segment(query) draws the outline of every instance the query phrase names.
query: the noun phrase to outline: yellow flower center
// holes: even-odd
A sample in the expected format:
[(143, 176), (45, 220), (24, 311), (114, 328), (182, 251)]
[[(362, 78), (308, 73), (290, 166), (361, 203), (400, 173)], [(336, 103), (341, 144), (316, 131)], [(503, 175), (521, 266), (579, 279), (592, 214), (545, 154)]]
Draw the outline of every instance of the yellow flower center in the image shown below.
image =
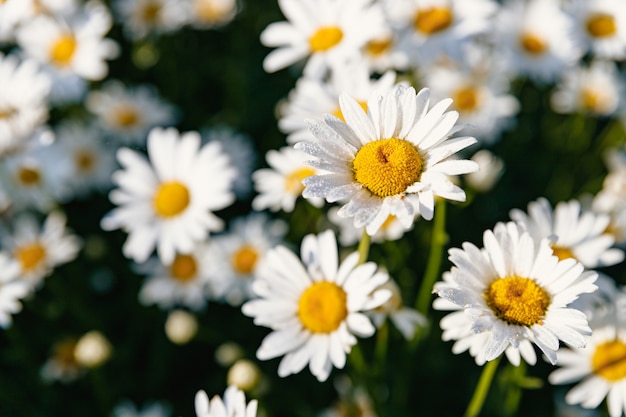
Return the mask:
[(606, 111), (608, 106), (604, 95), (599, 91), (595, 89), (591, 88), (584, 88), (581, 92), (581, 103), (584, 109), (593, 112), (598, 113), (602, 113)]
[(590, 16), (586, 23), (586, 28), (588, 33), (592, 36), (598, 38), (606, 37), (614, 35), (617, 31), (617, 28), (614, 17), (612, 15), (603, 13), (597, 13)]
[(358, 151), (353, 162), (353, 169), (355, 180), (363, 185), (373, 194), (380, 197), (386, 197), (400, 194), (405, 192), (406, 188), (418, 181), (422, 172), (424, 163), (418, 151), (410, 142), (396, 138), (389, 138), (369, 142)]
[(626, 344), (619, 340), (613, 340), (601, 344), (597, 346), (592, 357), (592, 366), (593, 372), (609, 381), (619, 381), (626, 377)]
[(17, 112), (16, 109), (9, 107), (10, 108), (0, 109), (0, 119), (7, 119), (13, 116)]
[(389, 51), (393, 43), (393, 39), (391, 37), (389, 38), (369, 41), (365, 46), (365, 50), (368, 55), (374, 56), (378, 56), (382, 55), (388, 51)]
[(37, 243), (33, 243), (20, 247), (18, 247), (15, 252), (15, 256), (24, 271), (31, 271), (36, 268), (44, 261), (46, 254), (46, 250), (41, 244)]
[(332, 48), (338, 44), (343, 38), (343, 34), (342, 30), (338, 27), (334, 26), (330, 26), (326, 27), (323, 27), (319, 29), (313, 34), (309, 40), (309, 45), (312, 52), (319, 52), (326, 51)]
[(285, 190), (294, 195), (301, 194), (304, 189), (304, 185), (302, 184), (302, 180), (306, 178), (315, 174), (315, 170), (310, 167), (303, 167), (292, 172), (288, 174), (285, 178)]
[(425, 34), (430, 35), (444, 30), (450, 26), (453, 20), (453, 15), (451, 10), (446, 7), (433, 7), (425, 9), (418, 10), (414, 20), (414, 25), (416, 30)]
[(553, 251), (553, 255), (558, 256), (559, 260), (563, 260), (571, 258), (576, 259), (575, 255), (574, 254), (569, 248), (556, 245), (552, 246)]
[(137, 109), (133, 106), (129, 104), (125, 104), (120, 106), (115, 110), (114, 117), (114, 123), (118, 126), (124, 128), (130, 128), (136, 126), (140, 120), (140, 114)]
[(253, 271), (259, 257), (258, 251), (254, 247), (247, 245), (245, 245), (240, 248), (233, 254), (232, 261), (233, 268), (240, 274), (249, 274)]
[(514, 325), (531, 326), (537, 324), (541, 325), (550, 302), (550, 295), (542, 288), (535, 283), (532, 279), (515, 276), (506, 277), (498, 279), (489, 285), (484, 295), (487, 304), (498, 318)]
[(310, 331), (314, 333), (330, 333), (336, 330), (347, 316), (347, 296), (344, 290), (335, 283), (324, 281), (314, 283), (304, 291), (300, 297), (298, 304), (298, 316), (303, 326)]
[(479, 101), (479, 96), (478, 91), (474, 88), (470, 86), (466, 86), (457, 90), (453, 94), (453, 98), (456, 109), (462, 112), (468, 112), (476, 109), (478, 105)]
[(92, 153), (85, 150), (75, 152), (74, 158), (77, 170), (82, 173), (88, 173), (94, 170), (95, 164), (95, 158)]
[(175, 181), (161, 184), (156, 193), (153, 200), (153, 205), (157, 214), (162, 217), (172, 217), (178, 215), (186, 209), (189, 204), (190, 200), (189, 192), (185, 185)]
[(146, 22), (153, 23), (157, 21), (161, 12), (161, 5), (157, 2), (153, 1), (149, 1), (139, 10), (140, 18)]
[(60, 66), (67, 66), (71, 61), (74, 55), (76, 49), (77, 43), (73, 35), (69, 34), (66, 34), (59, 37), (52, 45), (50, 51), (50, 58), (52, 62)]
[(218, 22), (222, 20), (227, 16), (229, 11), (233, 9), (234, 6), (230, 4), (222, 4), (213, 0), (196, 0), (194, 3), (194, 8), (197, 16), (201, 21), (208, 22)]
[(197, 270), (197, 265), (194, 257), (190, 255), (177, 254), (173, 262), (170, 267), (170, 272), (173, 278), (179, 281), (183, 282), (187, 282), (192, 280), (196, 276)]
[[(340, 107), (337, 107), (337, 108), (332, 114), (340, 119), (345, 122), (345, 119), (342, 112)], [(368, 110), (367, 101), (357, 101), (358, 103), (365, 112)]]
[(38, 169), (27, 167), (21, 167), (17, 173), (17, 181), (21, 184), (25, 186), (35, 186), (41, 183), (41, 175)]
[(523, 49), (530, 54), (535, 55), (539, 55), (545, 52), (547, 46), (543, 39), (535, 35), (528, 33), (522, 35), (520, 41)]

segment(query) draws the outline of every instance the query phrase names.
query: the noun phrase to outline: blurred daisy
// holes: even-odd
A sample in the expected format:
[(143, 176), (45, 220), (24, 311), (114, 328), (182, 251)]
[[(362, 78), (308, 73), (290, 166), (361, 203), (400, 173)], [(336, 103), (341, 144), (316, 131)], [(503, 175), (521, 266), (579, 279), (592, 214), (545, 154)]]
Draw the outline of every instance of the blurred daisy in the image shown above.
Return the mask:
[(163, 402), (157, 401), (149, 401), (140, 406), (138, 406), (129, 400), (123, 400), (114, 407), (111, 417), (169, 417), (172, 415), (171, 406)]
[(365, 389), (360, 386), (355, 386), (349, 378), (342, 375), (336, 378), (334, 384), (338, 392), (338, 398), (334, 404), (317, 415), (319, 417), (346, 417), (355, 415), (361, 417), (377, 417), (372, 400)]
[(459, 113), (445, 110), (453, 101), (448, 98), (437, 103), (429, 110), (429, 89), (423, 89), (418, 93), (412, 88), (398, 84), (394, 89), (382, 95), (372, 95), (367, 101), (367, 114), (358, 102), (346, 94), (340, 95), (339, 104), (346, 123), (332, 115), (326, 115), (323, 121), (309, 121), (310, 128), (316, 138), (316, 142), (299, 142), (295, 147), (315, 157), (309, 164), (330, 173), (309, 176), (302, 181), (305, 186), (303, 197), (324, 197), (330, 203), (341, 201), (345, 203), (337, 214), (343, 217), (353, 217), (355, 228), (366, 227), (367, 234), (374, 235), (390, 215), (395, 215), (406, 228), (410, 227), (418, 214), (429, 221), (433, 216), (435, 196), (456, 201), (465, 201), (465, 192), (449, 180), (449, 176), (468, 173), (479, 169), (473, 161), (450, 159), (452, 155), (476, 142), (474, 137), (449, 138), (461, 129), (455, 125)]
[(194, 311), (200, 311), (206, 308), (207, 302), (211, 295), (209, 287), (210, 283), (209, 273), (211, 266), (207, 256), (207, 246), (205, 242), (197, 243), (193, 250), (185, 253), (177, 253), (170, 265), (164, 265), (158, 258), (153, 257), (144, 263), (136, 266), (136, 271), (146, 277), (140, 289), (138, 296), (140, 303), (147, 306), (155, 304), (163, 310), (169, 310), (175, 307), (187, 307)]
[(161, 261), (168, 266), (174, 261), (176, 253), (188, 253), (193, 249), (196, 242), (205, 240), (210, 232), (218, 231), (223, 228), (223, 221), (212, 212), (228, 206), (235, 200), (230, 188), (236, 173), (218, 143), (209, 143), (200, 147), (201, 136), (196, 132), (179, 133), (176, 129), (153, 128), (148, 136), (147, 144), (148, 159), (142, 154), (127, 148), (118, 149), (117, 157), (123, 168), (113, 173), (113, 183), (119, 187), (110, 191), (109, 198), (117, 206), (101, 220), (101, 227), (105, 230), (123, 229), (129, 235), (122, 249), (125, 256), (139, 263), (146, 261), (155, 248)]
[[(303, 179), (320, 172), (307, 164), (309, 157), (304, 152), (288, 147), (283, 147), (278, 150), (270, 149), (266, 154), (266, 160), (269, 167), (256, 170), (252, 175), (255, 189), (258, 193), (252, 201), (252, 209), (259, 211), (266, 209), (276, 212), (281, 210), (288, 213), (293, 212), (297, 199), (301, 196), (304, 189)], [(319, 208), (323, 203), (323, 199), (307, 199), (308, 202)]]
[(258, 404), (257, 400), (252, 400), (246, 404), (245, 393), (235, 386), (229, 386), (224, 392), (223, 399), (216, 395), (210, 401), (206, 392), (202, 390), (198, 391), (195, 396), (195, 412), (197, 417), (256, 417)]
[(40, 369), (40, 375), (43, 381), (49, 383), (57, 381), (64, 383), (68, 383), (74, 381), (85, 374), (86, 368), (79, 364), (74, 354), (78, 339), (74, 337), (66, 337), (59, 340), (53, 344), (49, 356)]
[(626, 86), (615, 63), (611, 61), (603, 61), (595, 60), (588, 66), (580, 66), (572, 68), (563, 74), (561, 79), (557, 84), (550, 101), (552, 109), (559, 113), (569, 113), (578, 112), (600, 116), (610, 116), (617, 110), (622, 96), (626, 93)]
[(614, 247), (614, 237), (606, 231), (610, 221), (610, 216), (596, 213), (588, 209), (583, 209), (579, 200), (561, 201), (553, 209), (548, 200), (542, 197), (535, 201), (528, 204), (528, 212), (526, 213), (519, 209), (513, 209), (510, 213), (511, 219), (523, 226), (535, 240), (548, 239), (555, 255), (560, 259), (574, 258), (588, 268), (592, 268), (616, 265), (624, 260), (624, 251)]
[(0, 90), (0, 157), (21, 147), (33, 133), (48, 120), (48, 108), (47, 99), (50, 89), (50, 79), (43, 73), (33, 59), (20, 60), (16, 55), (5, 55), (0, 52), (0, 85), (4, 86)]
[[(331, 207), (327, 212), (328, 220), (338, 228), (338, 239), (342, 247), (348, 247), (356, 244), (362, 239), (364, 228), (356, 228), (353, 223), (352, 219), (339, 216), (339, 207)], [(413, 223), (408, 230), (396, 216), (390, 215), (383, 223), (377, 232), (371, 238), (372, 243), (382, 243), (386, 241), (394, 241), (399, 239), (409, 230), (413, 229)]]
[(360, 49), (370, 40), (375, 38), (384, 28), (384, 22), (380, 9), (377, 4), (367, 0), (279, 0), (278, 5), (288, 21), (270, 23), (259, 36), (262, 44), (271, 48), (278, 48), (269, 53), (262, 64), (266, 72), (274, 72), (306, 59), (304, 75), (320, 78), (329, 67), (338, 65), (360, 53)]
[(30, 293), (31, 287), (26, 280), (19, 280), (20, 268), (20, 263), (14, 259), (10, 257), (8, 253), (4, 252), (0, 252), (0, 328), (7, 329), (13, 324), (12, 316), (18, 313), (22, 310), (22, 305), (20, 301)]
[(107, 80), (100, 89), (90, 91), (85, 101), (86, 109), (96, 116), (99, 125), (108, 135), (111, 140), (127, 144), (144, 145), (148, 131), (157, 126), (166, 127), (174, 124), (178, 118), (177, 109), (159, 97), (158, 93), (154, 87), (150, 84), (130, 86), (126, 86), (119, 80)]
[(570, 68), (577, 64), (584, 52), (582, 47), (574, 35), (574, 23), (570, 15), (565, 13), (557, 0), (533, 0), (529, 1), (513, 0), (504, 4), (496, 19), (493, 37), (496, 43), (496, 47), (502, 61), (509, 65), (505, 69), (518, 77), (528, 76), (536, 82), (550, 83), (555, 81), (565, 69)]
[(12, 224), (12, 229), (2, 237), (3, 248), (20, 264), (20, 278), (29, 283), (32, 288), (37, 289), (42, 283), (44, 278), (50, 275), (57, 266), (73, 261), (77, 256), (82, 246), (81, 239), (67, 228), (65, 214), (60, 211), (52, 211), (45, 219), (42, 225), (36, 216), (29, 213), (22, 213), (17, 216)]
[(390, 70), (379, 78), (371, 78), (367, 68), (359, 59), (333, 69), (327, 80), (303, 77), (298, 80), (294, 89), (290, 92), (287, 100), (279, 109), (281, 115), (278, 121), (279, 130), (288, 135), (285, 141), (292, 145), (300, 141), (314, 141), (314, 137), (305, 121), (310, 118), (318, 118), (327, 113), (343, 118), (339, 104), (339, 95), (344, 91), (359, 102), (363, 107), (367, 107), (367, 100), (373, 93), (381, 93), (389, 90), (395, 85), (396, 74)]
[[(484, 333), (484, 337), (467, 340), (466, 346), (474, 356), (481, 355), (485, 361), (493, 360), (510, 348), (518, 351), (516, 360), (518, 364), (520, 353), (529, 364), (534, 364), (535, 358), (534, 352), (529, 352), (529, 342), (536, 345), (552, 364), (556, 363), (560, 341), (575, 347), (585, 346), (585, 336), (591, 333), (585, 314), (579, 310), (567, 306), (581, 294), (595, 291), (597, 287), (593, 283), (597, 277), (597, 273), (585, 270), (584, 266), (573, 259), (559, 260), (553, 253), (548, 240), (536, 241), (513, 222), (498, 223), (494, 229), (485, 231), (483, 237), (484, 249), (465, 241), (462, 249), (454, 248), (449, 251), (449, 259), (454, 264), (450, 271), (445, 273), (444, 280), (436, 284), (434, 291), (439, 297), (454, 305), (454, 312), (443, 318), (441, 322), (444, 334), (458, 328), (458, 337)], [(432, 304), (435, 309), (450, 309), (437, 304)]]
[(15, 40), (15, 31), (21, 24), (27, 22), (36, 16), (45, 14), (59, 16), (59, 17), (68, 15), (74, 12), (78, 6), (77, 0), (3, 0), (0, 4), (0, 41), (7, 43), (13, 43)]
[(591, 205), (592, 209), (598, 212), (607, 214), (612, 218), (606, 231), (615, 237), (616, 245), (623, 247), (626, 243), (626, 148), (622, 147), (618, 148), (614, 147), (607, 150), (605, 154), (605, 162), (608, 172), (603, 181), (601, 189), (594, 195)]
[(187, 13), (184, 1), (180, 0), (112, 0), (112, 8), (116, 21), (120, 23), (123, 28), (124, 35), (131, 41), (140, 41), (152, 35), (156, 36), (177, 31), (186, 23)]
[(621, 0), (597, 0), (593, 1), (579, 0), (567, 0), (568, 12), (572, 14), (576, 23), (577, 34), (582, 38), (587, 51), (594, 57), (612, 60), (621, 60), (626, 58), (626, 10)]
[(374, 73), (383, 74), (388, 71), (404, 71), (408, 69), (409, 63), (409, 58), (406, 52), (400, 46), (400, 33), (396, 30), (387, 24), (381, 33), (366, 43), (361, 49), (361, 54), (370, 73)]
[(376, 290), (389, 278), (386, 273), (377, 271), (377, 265), (372, 262), (358, 265), (359, 254), (354, 252), (340, 263), (338, 259), (337, 243), (333, 232), (329, 230), (316, 235), (308, 235), (302, 240), (301, 259), (281, 244), (267, 253), (267, 266), (262, 270), (253, 285), (253, 290), (258, 297), (244, 304), (241, 309), (244, 314), (253, 318), (256, 325), (269, 327), (274, 331), (266, 336), (257, 352), (257, 358), (263, 361), (285, 355), (278, 366), (278, 375), (282, 377), (298, 373), (308, 364), (311, 372), (319, 381), (326, 381), (333, 367), (341, 369), (345, 366), (346, 356), (357, 342), (356, 336), (367, 337), (374, 334), (375, 328), (364, 313), (383, 304), (391, 294), (386, 290)]
[(208, 29), (222, 26), (228, 24), (236, 15), (239, 8), (237, 0), (188, 0), (190, 12), (188, 19), (188, 24), (197, 29)]
[(210, 274), (212, 278), (212, 288), (215, 297), (235, 306), (240, 305), (252, 297), (251, 284), (266, 260), (267, 251), (282, 242), (287, 231), (287, 224), (278, 219), (272, 219), (265, 213), (252, 213), (245, 216), (234, 218), (230, 224), (229, 230), (213, 238), (209, 244), (211, 249), (206, 253), (207, 262), (210, 266)]
[(504, 172), (505, 166), (504, 160), (487, 149), (481, 149), (472, 155), (471, 159), (479, 165), (480, 169), (465, 176), (466, 182), (473, 190), (484, 193), (491, 190), (502, 176)]

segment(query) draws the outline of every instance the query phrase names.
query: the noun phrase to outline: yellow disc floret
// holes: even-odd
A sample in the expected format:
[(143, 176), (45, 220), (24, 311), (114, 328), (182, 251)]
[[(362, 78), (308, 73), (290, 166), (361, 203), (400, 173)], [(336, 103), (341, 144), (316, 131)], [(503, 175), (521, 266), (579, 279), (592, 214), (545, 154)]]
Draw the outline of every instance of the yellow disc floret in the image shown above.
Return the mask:
[(40, 172), (36, 168), (26, 167), (21, 167), (17, 173), (17, 180), (19, 184), (26, 186), (35, 186), (41, 183), (41, 176)]
[(453, 15), (451, 9), (444, 7), (433, 7), (431, 8), (423, 9), (418, 11), (415, 17), (414, 22), (415, 29), (420, 32), (429, 35), (442, 31), (449, 27), (452, 23), (453, 19)]
[(321, 27), (313, 34), (309, 40), (309, 45), (312, 52), (321, 52), (326, 51), (334, 47), (342, 40), (343, 36), (343, 31), (339, 27), (333, 26), (326, 27)]
[(528, 53), (532, 55), (539, 55), (545, 52), (547, 48), (545, 41), (541, 38), (533, 34), (526, 33), (521, 37), (520, 41), (522, 48)]
[(548, 293), (531, 279), (515, 276), (506, 277), (498, 279), (489, 285), (484, 295), (487, 304), (498, 318), (514, 325), (531, 326), (537, 324), (541, 325), (551, 300)]
[(77, 44), (75, 39), (73, 35), (69, 34), (61, 35), (57, 40), (53, 42), (50, 51), (50, 57), (51, 61), (57, 65), (62, 66), (67, 66), (71, 61), (74, 55), (76, 48)]
[(298, 302), (298, 316), (303, 326), (310, 331), (314, 333), (331, 333), (337, 329), (347, 316), (347, 296), (344, 290), (333, 282), (321, 281), (313, 284), (302, 293)]
[(46, 255), (46, 251), (44, 247), (39, 243), (36, 242), (31, 244), (25, 245), (16, 249), (15, 254), (16, 259), (18, 260), (21, 266), (22, 270), (27, 271), (31, 271), (35, 269), (40, 266), (45, 259)]
[(303, 167), (292, 172), (288, 174), (285, 178), (285, 190), (293, 194), (301, 194), (304, 189), (304, 185), (302, 184), (302, 180), (306, 178), (315, 174), (315, 169), (308, 167)]
[(552, 246), (553, 252), (553, 254), (559, 258), (559, 260), (563, 260), (571, 258), (576, 259), (576, 258), (573, 252), (569, 248), (561, 246), (554, 245)]
[(479, 93), (474, 87), (470, 86), (466, 86), (456, 90), (453, 95), (454, 104), (455, 108), (461, 112), (468, 112), (472, 111), (476, 109), (479, 103)]
[(586, 28), (588, 33), (595, 38), (599, 38), (608, 37), (613, 35), (617, 32), (617, 28), (614, 17), (612, 15), (603, 13), (597, 13), (590, 16), (586, 23)]
[(153, 200), (153, 205), (157, 214), (162, 217), (172, 217), (178, 215), (186, 209), (190, 201), (190, 196), (187, 187), (179, 182), (174, 181), (161, 184), (158, 188)]
[(237, 250), (233, 255), (232, 260), (232, 265), (234, 270), (241, 274), (249, 274), (253, 271), (259, 257), (258, 251), (253, 247), (249, 245), (244, 245)]
[(592, 368), (594, 373), (609, 381), (613, 381), (614, 382), (622, 380), (626, 377), (626, 344), (619, 340), (611, 340), (597, 346), (592, 357)]
[(396, 138), (390, 138), (369, 142), (358, 151), (353, 162), (354, 179), (367, 188), (371, 193), (382, 198), (402, 194), (411, 185), (418, 181), (423, 169), (424, 163), (417, 149), (410, 142)]
[(170, 268), (171, 275), (177, 280), (183, 282), (187, 282), (191, 280), (195, 277), (197, 270), (197, 266), (196, 261), (194, 257), (190, 255), (178, 254), (175, 258)]
[[(340, 119), (345, 122), (345, 119), (342, 111), (340, 107), (338, 107), (332, 114)], [(366, 113), (368, 109), (367, 101), (357, 101), (357, 102)]]

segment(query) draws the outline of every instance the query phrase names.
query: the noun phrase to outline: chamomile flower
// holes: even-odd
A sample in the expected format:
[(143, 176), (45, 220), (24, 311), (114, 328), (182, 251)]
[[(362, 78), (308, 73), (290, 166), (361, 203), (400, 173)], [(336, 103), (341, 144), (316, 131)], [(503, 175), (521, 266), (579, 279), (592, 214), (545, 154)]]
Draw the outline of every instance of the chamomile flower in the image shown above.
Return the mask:
[(30, 293), (31, 287), (26, 280), (19, 280), (20, 266), (19, 262), (12, 258), (5, 252), (0, 252), (0, 328), (6, 329), (12, 325), (12, 316), (18, 313), (22, 310), (22, 305), (20, 301)]
[(528, 204), (528, 212), (526, 213), (519, 209), (513, 209), (510, 213), (511, 219), (522, 225), (534, 239), (538, 240), (546, 238), (550, 240), (554, 255), (561, 259), (573, 258), (588, 268), (592, 268), (615, 265), (623, 261), (624, 257), (624, 251), (613, 247), (615, 241), (613, 236), (606, 231), (611, 219), (608, 215), (596, 213), (589, 209), (583, 208), (579, 200), (561, 201), (553, 208), (548, 200), (542, 197), (535, 201)]
[(573, 259), (560, 260), (554, 255), (547, 239), (537, 241), (513, 222), (497, 224), (494, 229), (485, 231), (483, 238), (484, 248), (479, 248), (466, 241), (461, 248), (450, 248), (449, 258), (453, 265), (442, 281), (436, 284), (434, 292), (449, 304), (444, 306), (433, 304), (436, 309), (446, 309), (454, 311), (443, 318), (441, 324), (445, 331), (456, 332), (455, 339), (465, 339), (464, 350), (468, 348), (473, 356), (481, 356), (486, 362), (495, 359), (508, 349), (518, 350), (517, 363), (520, 355), (534, 363), (534, 352), (528, 352), (531, 344), (535, 344), (552, 364), (556, 363), (560, 341), (575, 347), (584, 347), (585, 336), (591, 333), (585, 313), (568, 306), (583, 293), (589, 293), (598, 289), (594, 284), (598, 274), (593, 271), (586, 271), (583, 265)]
[(113, 142), (127, 144), (144, 145), (148, 132), (156, 126), (164, 127), (173, 125), (178, 120), (178, 113), (176, 108), (162, 99), (154, 87), (147, 84), (143, 85), (125, 86), (120, 80), (107, 80), (100, 89), (90, 91), (85, 101), (86, 109), (96, 116), (97, 122), (100, 127)]
[(30, 137), (48, 118), (48, 107), (47, 100), (50, 89), (50, 78), (42, 73), (38, 64), (32, 59), (21, 60), (15, 55), (5, 55), (0, 53), (0, 97), (0, 156), (21, 148)]
[(563, 75), (551, 97), (551, 106), (557, 113), (567, 113), (580, 112), (600, 116), (609, 116), (615, 113), (620, 103), (620, 99), (626, 91), (626, 87), (615, 63), (611, 61), (594, 60), (589, 66), (579, 66), (568, 70)]
[(304, 74), (316, 78), (321, 77), (331, 65), (340, 65), (345, 61), (358, 55), (361, 48), (370, 40), (375, 38), (384, 28), (384, 22), (378, 5), (368, 0), (279, 0), (278, 5), (288, 21), (273, 22), (264, 29), (260, 37), (262, 44), (275, 49), (268, 54), (263, 63), (264, 69), (268, 72), (274, 72), (306, 59)]
[(113, 173), (113, 183), (119, 187), (109, 193), (110, 200), (117, 206), (101, 220), (101, 227), (105, 230), (123, 229), (129, 235), (122, 249), (125, 256), (139, 263), (146, 261), (155, 248), (161, 261), (168, 266), (174, 261), (176, 253), (187, 253), (193, 249), (196, 242), (205, 240), (211, 232), (223, 229), (223, 221), (212, 212), (230, 205), (235, 200), (230, 187), (236, 173), (218, 143), (209, 143), (200, 147), (201, 138), (197, 132), (180, 133), (174, 128), (153, 128), (148, 136), (147, 143), (148, 160), (143, 154), (128, 148), (119, 149), (116, 156), (123, 168)]
[(272, 219), (265, 213), (257, 213), (253, 212), (243, 217), (236, 217), (231, 221), (229, 229), (221, 234), (214, 237), (209, 244), (211, 249), (206, 253), (207, 262), (211, 266), (209, 272), (212, 278), (212, 286), (213, 293), (216, 298), (237, 306), (250, 299), (253, 295), (251, 288), (252, 283), (265, 262), (267, 253), (270, 249), (283, 242), (284, 237), (287, 231), (287, 224), (279, 219)]
[(202, 390), (198, 391), (195, 396), (195, 412), (197, 417), (256, 417), (258, 404), (258, 400), (252, 400), (246, 404), (245, 393), (235, 386), (230, 385), (224, 392), (223, 399), (216, 395), (210, 401), (206, 392)]
[(367, 234), (374, 235), (390, 215), (395, 215), (406, 228), (410, 227), (418, 214), (429, 221), (433, 217), (435, 196), (456, 201), (465, 201), (465, 192), (447, 177), (476, 171), (478, 167), (474, 161), (448, 158), (477, 141), (472, 137), (449, 138), (460, 129), (455, 124), (459, 113), (446, 110), (453, 100), (442, 99), (429, 110), (430, 91), (425, 88), (418, 93), (411, 87), (396, 85), (393, 89), (382, 95), (372, 95), (368, 100), (366, 113), (357, 101), (345, 94), (340, 95), (339, 103), (345, 122), (329, 114), (321, 121), (309, 121), (310, 129), (316, 138), (316, 142), (299, 142), (295, 147), (315, 157), (312, 166), (328, 172), (307, 177), (302, 181), (305, 186), (303, 197), (325, 198), (329, 203), (338, 202), (344, 204), (337, 214), (343, 217), (353, 217), (355, 228), (366, 227)]
[(175, 307), (186, 307), (194, 311), (200, 311), (206, 308), (210, 295), (210, 276), (208, 272), (211, 266), (208, 261), (206, 241), (196, 244), (192, 251), (176, 254), (170, 265), (164, 265), (157, 257), (153, 257), (144, 263), (135, 266), (136, 271), (146, 277), (140, 289), (138, 296), (141, 305), (155, 305), (164, 310), (169, 310)]
[(388, 71), (404, 71), (408, 69), (409, 65), (409, 57), (406, 52), (400, 45), (400, 33), (389, 25), (386, 25), (382, 32), (374, 38), (368, 41), (361, 49), (361, 54), (369, 72), (374, 73), (383, 74)]
[(503, 159), (487, 149), (481, 149), (472, 155), (471, 159), (475, 161), (480, 167), (478, 171), (468, 174), (465, 178), (467, 184), (474, 190), (482, 193), (489, 192), (496, 184), (503, 174), (505, 169), (505, 163)]
[(170, 33), (179, 29), (186, 23), (187, 13), (183, 0), (114, 0), (112, 6), (116, 20), (122, 25), (124, 34), (130, 41), (140, 41), (152, 35), (158, 36), (166, 33)]
[[(327, 215), (329, 221), (337, 227), (338, 231), (338, 239), (342, 247), (348, 247), (357, 244), (363, 236), (364, 228), (355, 228), (352, 219), (339, 216), (338, 212), (340, 208), (335, 206), (329, 209)], [(396, 216), (390, 215), (383, 223), (377, 232), (371, 238), (372, 243), (381, 243), (387, 241), (394, 241), (400, 239), (405, 233), (413, 228), (413, 223), (408, 230)]]
[[(281, 210), (288, 213), (294, 210), (296, 202), (301, 196), (304, 189), (303, 179), (320, 172), (306, 163), (309, 158), (307, 154), (292, 147), (283, 147), (277, 150), (270, 149), (266, 154), (267, 168), (261, 168), (253, 172), (252, 177), (257, 194), (252, 201), (252, 209), (259, 211), (266, 209), (276, 212)], [(323, 199), (307, 199), (308, 202), (318, 207), (323, 205)]]
[(66, 215), (60, 211), (52, 211), (45, 219), (42, 224), (36, 215), (29, 213), (20, 213), (15, 219), (12, 225), (12, 229), (6, 233), (2, 240), (3, 246), (8, 252), (20, 265), (20, 278), (29, 283), (32, 288), (37, 289), (42, 283), (44, 278), (48, 276), (60, 265), (73, 261), (77, 256), (82, 246), (82, 240), (66, 227)]
[(197, 29), (209, 29), (223, 26), (231, 22), (238, 13), (239, 7), (237, 0), (188, 0), (189, 15), (187, 21), (190, 26)]
[(268, 252), (266, 267), (259, 274), (253, 285), (253, 290), (257, 297), (242, 306), (242, 313), (254, 318), (254, 324), (272, 328), (273, 332), (266, 336), (257, 352), (257, 358), (263, 361), (285, 355), (278, 366), (278, 375), (283, 377), (300, 372), (307, 364), (312, 374), (320, 381), (326, 381), (333, 367), (341, 369), (345, 366), (346, 356), (357, 342), (356, 336), (367, 337), (375, 333), (375, 327), (364, 313), (383, 304), (390, 295), (389, 291), (376, 289), (389, 279), (387, 274), (377, 270), (377, 265), (372, 262), (358, 265), (359, 254), (354, 252), (340, 263), (338, 258), (337, 243), (333, 232), (329, 230), (316, 235), (306, 235), (301, 244), (301, 259), (281, 244)]
[(587, 51), (595, 58), (614, 60), (621, 60), (626, 58), (626, 10), (620, 0), (597, 0), (593, 1), (577, 0), (570, 0), (566, 3), (568, 7), (568, 11), (574, 18), (578, 35), (582, 39)]

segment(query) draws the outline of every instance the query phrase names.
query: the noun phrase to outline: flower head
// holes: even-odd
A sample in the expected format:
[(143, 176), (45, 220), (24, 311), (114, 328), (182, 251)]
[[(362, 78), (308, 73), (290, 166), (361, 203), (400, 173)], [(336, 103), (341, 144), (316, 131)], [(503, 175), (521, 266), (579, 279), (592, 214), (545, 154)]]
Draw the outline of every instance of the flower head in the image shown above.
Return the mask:
[(218, 396), (214, 396), (210, 401), (205, 391), (201, 390), (196, 393), (195, 400), (195, 411), (197, 417), (256, 417), (258, 404), (257, 400), (252, 400), (246, 404), (245, 393), (235, 386), (229, 386), (225, 391), (223, 399)]

